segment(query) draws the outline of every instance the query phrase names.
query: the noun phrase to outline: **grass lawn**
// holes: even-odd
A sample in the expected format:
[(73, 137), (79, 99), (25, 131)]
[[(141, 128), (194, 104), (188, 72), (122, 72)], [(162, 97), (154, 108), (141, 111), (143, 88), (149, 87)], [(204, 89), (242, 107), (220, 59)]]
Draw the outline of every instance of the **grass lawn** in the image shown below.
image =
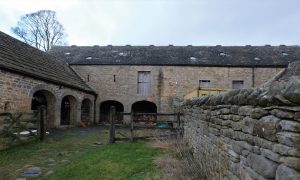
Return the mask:
[[(67, 130), (58, 133), (59, 135), (49, 138), (45, 141), (40, 143), (33, 143), (5, 150), (0, 152), (0, 179), (15, 179), (21, 177), (22, 172), (32, 166), (37, 166), (41, 168), (43, 174), (37, 179), (78, 179), (82, 180), (87, 179), (161, 179), (160, 173), (158, 169), (153, 163), (153, 159), (162, 153), (160, 150), (151, 148), (147, 143), (141, 141), (133, 143), (119, 142), (115, 144), (106, 144), (107, 139), (107, 131), (94, 129), (77, 129), (76, 131), (72, 130)], [(100, 141), (104, 143), (103, 145), (93, 145), (95, 141)]]

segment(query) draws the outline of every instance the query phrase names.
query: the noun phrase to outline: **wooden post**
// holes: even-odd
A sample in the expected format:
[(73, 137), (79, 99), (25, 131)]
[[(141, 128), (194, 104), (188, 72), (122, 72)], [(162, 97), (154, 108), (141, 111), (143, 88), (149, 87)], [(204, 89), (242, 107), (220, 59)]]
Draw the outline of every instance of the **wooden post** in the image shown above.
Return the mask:
[(181, 123), (180, 120), (180, 112), (178, 112), (177, 115), (177, 125), (179, 128), (181, 124), (179, 123)]
[(45, 106), (41, 106), (38, 108), (39, 118), (39, 119), (37, 123), (38, 123), (37, 126), (37, 131), (38, 139), (41, 141), (43, 141), (45, 137)]
[(181, 127), (180, 117), (181, 113), (179, 112), (177, 112), (177, 137), (181, 136), (181, 131), (180, 133), (181, 130), (180, 125)]
[(135, 113), (131, 112), (130, 119), (130, 140), (132, 143), (134, 139), (133, 135), (134, 136), (133, 134), (134, 128), (134, 114)]
[(116, 110), (115, 112), (115, 108), (116, 107), (112, 106), (111, 105), (109, 115), (109, 119), (111, 124), (110, 129), (110, 134), (109, 141), (110, 145), (111, 143), (115, 143), (115, 123), (114, 125), (115, 114)]

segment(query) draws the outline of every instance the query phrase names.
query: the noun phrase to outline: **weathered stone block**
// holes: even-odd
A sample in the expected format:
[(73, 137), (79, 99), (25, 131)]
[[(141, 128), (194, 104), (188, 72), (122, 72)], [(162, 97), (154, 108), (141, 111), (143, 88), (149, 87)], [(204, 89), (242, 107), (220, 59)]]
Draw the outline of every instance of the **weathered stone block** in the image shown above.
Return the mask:
[(283, 164), (282, 164), (280, 165), (279, 165), (276, 171), (276, 180), (299, 180), (300, 178), (300, 172), (288, 167)]
[(261, 154), (265, 157), (269, 159), (278, 163), (280, 159), (280, 155), (271, 151), (272, 150), (261, 148)]
[(262, 118), (255, 122), (254, 127), (253, 134), (271, 141), (277, 141), (276, 133), (277, 131), (277, 126), (280, 120), (280, 119), (272, 115), (270, 115)]
[(242, 167), (241, 170), (241, 179), (246, 180), (267, 180), (267, 179), (260, 175), (249, 167)]
[(248, 143), (244, 141), (236, 141), (232, 143), (234, 144), (233, 145), (232, 147), (235, 152), (239, 154), (242, 154), (242, 151), (245, 150), (252, 151), (252, 145), (251, 145)]
[(240, 161), (240, 157), (238, 156), (241, 156), (232, 150), (229, 150), (228, 153), (230, 160), (236, 163)]
[(226, 108), (221, 109), (219, 110), (220, 114), (225, 115), (229, 114), (230, 113), (230, 109)]
[(284, 163), (286, 166), (292, 167), (292, 168), (297, 170), (300, 171), (300, 158), (294, 157), (281, 157), (280, 160), (280, 162)]
[(261, 138), (257, 136), (253, 137), (254, 144), (257, 146), (267, 149), (272, 149), (273, 145), (273, 144), (272, 142), (265, 139)]
[(230, 171), (227, 170), (225, 173), (226, 175), (225, 179), (232, 180), (239, 180), (241, 179)]
[(277, 170), (278, 164), (260, 155), (253, 154), (249, 154), (247, 158), (247, 161), (251, 168), (253, 169), (259, 174), (266, 178), (275, 178), (276, 168)]
[(233, 115), (232, 118), (233, 121), (239, 121), (243, 119), (245, 117), (238, 115)]
[(294, 120), (300, 121), (300, 112), (296, 112), (294, 115)]
[(249, 134), (253, 134), (254, 127), (254, 123), (255, 124), (257, 120), (253, 119), (249, 117), (245, 117), (243, 120), (243, 124), (244, 122), (242, 129), (242, 131)]
[(299, 149), (300, 147), (300, 134), (296, 133), (288, 132), (279, 132), (281, 133), (277, 133), (278, 141), (282, 144)]
[(294, 112), (285, 111), (278, 109), (272, 109), (274, 110), (270, 111), (271, 114), (279, 118), (288, 119), (293, 119), (294, 117)]
[(282, 122), (281, 120), (278, 126), (279, 129), (286, 131), (300, 132), (300, 122), (286, 120), (282, 120)]
[(256, 108), (252, 109), (252, 111), (250, 117), (254, 119), (259, 119), (264, 116), (268, 114), (269, 112), (261, 108)]
[(300, 81), (298, 77), (292, 76), (286, 84), (284, 91), (283, 89), (282, 92), (284, 97), (290, 101), (297, 104), (300, 104)]
[(237, 115), (239, 110), (239, 106), (236, 105), (232, 105), (231, 108), (231, 113)]
[(238, 113), (240, 115), (246, 116), (250, 116), (253, 108), (252, 106), (243, 106), (239, 108)]
[(300, 149), (295, 149), (295, 148), (280, 144), (274, 144), (272, 150), (273, 151), (282, 155), (287, 156), (295, 156), (300, 157)]
[(232, 129), (236, 131), (241, 131), (244, 125), (244, 122), (240, 121), (242, 122), (233, 122), (232, 125)]
[(234, 131), (233, 136), (234, 139), (236, 140), (245, 141), (249, 143), (250, 144), (254, 144), (253, 137), (252, 135), (244, 133), (240, 131)]
[(231, 129), (221, 129), (220, 132), (223, 136), (227, 137), (232, 138), (233, 136), (234, 131)]

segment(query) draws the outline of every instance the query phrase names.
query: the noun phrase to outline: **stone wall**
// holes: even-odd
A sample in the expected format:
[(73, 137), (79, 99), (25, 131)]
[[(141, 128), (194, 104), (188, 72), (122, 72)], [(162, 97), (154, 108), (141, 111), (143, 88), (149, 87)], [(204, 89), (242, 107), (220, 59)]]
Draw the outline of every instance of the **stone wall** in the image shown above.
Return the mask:
[(74, 125), (80, 122), (81, 108), (82, 101), (85, 99), (89, 99), (92, 104), (91, 107), (91, 121), (93, 121), (94, 113), (94, 104), (95, 96), (81, 91), (69, 88), (39, 80), (33, 78), (10, 72), (4, 70), (0, 70), (0, 112), (13, 112), (11, 113), (20, 112), (27, 112), (31, 111), (32, 98), (35, 92), (44, 91), (51, 95), (51, 101), (47, 102), (50, 108), (47, 113), (51, 116), (46, 120), (51, 121), (51, 127), (60, 127), (61, 105), (62, 99), (66, 96), (72, 96), (75, 100), (74, 109), (74, 118), (72, 121)]
[(300, 80), (299, 78), (300, 68), (299, 64), (285, 71), (281, 76), (261, 87), (254, 89), (237, 90), (215, 96), (209, 96), (190, 100), (184, 104), (183, 108), (184, 114), (183, 120), (184, 124), (184, 137), (192, 148), (196, 160), (201, 164), (203, 172), (208, 174), (211, 179), (275, 179), (279, 180), (288, 179), (300, 179)]
[[(172, 107), (182, 101), (183, 96), (199, 87), (199, 80), (211, 80), (211, 88), (232, 88), (232, 80), (244, 80), (245, 88), (251, 88), (254, 81), (254, 86), (260, 85), (268, 80), (282, 70), (282, 68), (259, 68), (225, 67), (200, 67), (178, 66), (154, 66), (102, 65), (72, 65), (71, 67), (97, 92), (99, 96), (97, 100), (96, 109), (97, 121), (99, 118), (99, 111), (101, 102), (109, 100), (119, 101), (124, 107), (124, 111), (129, 112), (131, 111), (132, 104), (138, 101), (145, 100), (150, 101), (155, 103), (159, 112), (172, 112), (173, 108)], [(151, 92), (147, 95), (142, 95), (137, 93), (137, 87), (138, 71), (151, 71)], [(254, 76), (251, 75), (253, 71)]]

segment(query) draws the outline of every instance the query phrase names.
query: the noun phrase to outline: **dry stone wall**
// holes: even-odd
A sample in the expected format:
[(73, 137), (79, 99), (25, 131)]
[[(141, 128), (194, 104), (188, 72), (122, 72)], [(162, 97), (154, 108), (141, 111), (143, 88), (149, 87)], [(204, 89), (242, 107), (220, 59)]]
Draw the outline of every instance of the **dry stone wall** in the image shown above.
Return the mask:
[[(299, 65), (289, 69), (278, 78), (257, 89), (238, 90), (216, 96), (210, 96), (191, 100), (185, 103), (183, 107), (184, 115), (184, 137), (192, 148), (195, 158), (201, 165), (203, 172), (208, 174), (211, 179), (274, 179), (278, 180), (289, 179), (300, 179), (300, 82), (298, 74), (299, 72)], [(290, 73), (293, 68), (295, 73)]]

